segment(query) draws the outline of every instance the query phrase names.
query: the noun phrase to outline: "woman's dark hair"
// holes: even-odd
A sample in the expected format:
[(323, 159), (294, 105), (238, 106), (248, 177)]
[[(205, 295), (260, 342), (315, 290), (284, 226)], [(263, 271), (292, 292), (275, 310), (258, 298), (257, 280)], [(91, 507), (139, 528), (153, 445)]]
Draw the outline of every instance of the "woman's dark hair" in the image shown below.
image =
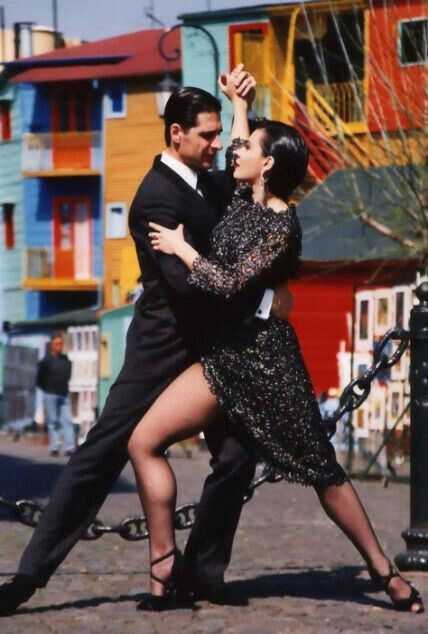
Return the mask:
[(167, 147), (171, 143), (170, 128), (173, 123), (178, 123), (186, 130), (196, 125), (197, 115), (202, 112), (215, 112), (220, 113), (221, 109), (221, 104), (219, 100), (208, 92), (202, 89), (194, 87), (181, 87), (173, 91), (167, 102), (164, 113), (164, 117), (165, 129), (164, 134)]
[(286, 201), (290, 195), (302, 182), (306, 176), (309, 159), (309, 152), (307, 144), (299, 132), (293, 127), (278, 121), (262, 120), (255, 126), (263, 131), (260, 141), (262, 151), (264, 156), (272, 156), (274, 160), (274, 165), (266, 174), (266, 184), (272, 194)]

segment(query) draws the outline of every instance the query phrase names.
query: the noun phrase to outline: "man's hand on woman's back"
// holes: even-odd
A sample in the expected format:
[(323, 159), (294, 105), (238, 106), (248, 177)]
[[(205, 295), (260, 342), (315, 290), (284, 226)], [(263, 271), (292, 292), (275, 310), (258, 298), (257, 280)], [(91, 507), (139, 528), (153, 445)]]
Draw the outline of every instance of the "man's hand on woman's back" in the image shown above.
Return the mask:
[(274, 289), (274, 294), (272, 306), (271, 310), (271, 314), (278, 319), (285, 320), (289, 318), (293, 305), (293, 296), (288, 287), (288, 283), (285, 283), (280, 286)]

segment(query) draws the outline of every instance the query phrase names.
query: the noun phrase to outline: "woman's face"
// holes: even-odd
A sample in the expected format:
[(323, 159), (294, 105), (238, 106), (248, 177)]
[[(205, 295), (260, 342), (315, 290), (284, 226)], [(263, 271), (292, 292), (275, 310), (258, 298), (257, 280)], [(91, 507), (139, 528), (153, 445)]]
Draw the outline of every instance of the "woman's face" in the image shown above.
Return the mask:
[(233, 174), (234, 178), (252, 183), (259, 181), (264, 170), (268, 167), (269, 159), (263, 156), (261, 145), (261, 140), (263, 133), (263, 129), (258, 129), (253, 132), (244, 146), (238, 149), (235, 153), (234, 171)]

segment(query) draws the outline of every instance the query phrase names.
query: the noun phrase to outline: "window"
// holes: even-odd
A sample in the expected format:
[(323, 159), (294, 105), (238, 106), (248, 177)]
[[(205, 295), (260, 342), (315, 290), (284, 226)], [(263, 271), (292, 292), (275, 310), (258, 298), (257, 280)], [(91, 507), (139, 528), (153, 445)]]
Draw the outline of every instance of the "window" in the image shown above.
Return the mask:
[(356, 350), (363, 351), (368, 351), (372, 349), (373, 343), (373, 316), (374, 306), (373, 293), (370, 291), (361, 291), (356, 293), (355, 301), (356, 305), (355, 334), (355, 342)]
[(106, 93), (106, 118), (124, 118), (126, 115), (126, 91), (123, 85), (117, 85), (109, 88)]
[(80, 90), (75, 87), (53, 91), (51, 97), (52, 125), (53, 132), (64, 132), (79, 131), (77, 132), (89, 131), (91, 127), (91, 108), (90, 97), (87, 91)]
[(4, 244), (6, 249), (13, 249), (15, 245), (14, 215), (14, 204), (8, 203), (4, 203), (2, 207), (3, 207), (4, 236)]
[(111, 203), (106, 206), (106, 238), (125, 238), (127, 235), (127, 205), (124, 203), (118, 202), (120, 203)]
[(0, 141), (6, 141), (11, 140), (11, 102), (8, 100), (0, 100)]
[(428, 61), (428, 18), (418, 18), (410, 20), (402, 21), (399, 24), (399, 51), (400, 63), (403, 65), (409, 65), (422, 64)]

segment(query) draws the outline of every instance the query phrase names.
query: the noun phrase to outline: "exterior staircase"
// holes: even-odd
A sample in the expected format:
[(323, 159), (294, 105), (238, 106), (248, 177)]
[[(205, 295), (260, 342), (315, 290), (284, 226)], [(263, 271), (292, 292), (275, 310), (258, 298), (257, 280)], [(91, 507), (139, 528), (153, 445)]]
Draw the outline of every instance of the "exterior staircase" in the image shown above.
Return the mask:
[(375, 166), (366, 147), (355, 134), (348, 123), (344, 122), (310, 81), (307, 81), (307, 106), (293, 98), (294, 117), (293, 124), (302, 135), (308, 145), (310, 156), (307, 178), (295, 193), (294, 200), (298, 202), (336, 170), (348, 167), (370, 167)]

